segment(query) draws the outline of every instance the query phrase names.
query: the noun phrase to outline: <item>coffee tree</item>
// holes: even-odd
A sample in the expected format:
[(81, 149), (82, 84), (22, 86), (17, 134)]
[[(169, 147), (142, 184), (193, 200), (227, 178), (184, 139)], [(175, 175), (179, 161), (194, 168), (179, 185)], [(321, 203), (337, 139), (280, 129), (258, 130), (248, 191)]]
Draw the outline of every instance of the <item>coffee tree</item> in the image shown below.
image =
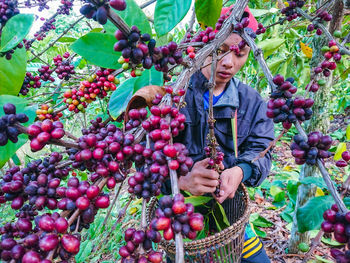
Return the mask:
[[(256, 160), (265, 154), (294, 125), (298, 134), (294, 136), (290, 146), (296, 163), (317, 166), (335, 204), (324, 213), (323, 232), (332, 233), (338, 242), (347, 243), (350, 236), (348, 229), (349, 213), (324, 165), (324, 160), (331, 157), (332, 137), (319, 131), (305, 132), (302, 125), (312, 117), (314, 102), (311, 94), (321, 92), (328, 78), (339, 68), (348, 67), (350, 33), (347, 26), (331, 35), (326, 25), (331, 19), (332, 1), (315, 5), (304, 1), (288, 1), (279, 9), (273, 9), (277, 22), (270, 24), (260, 23), (256, 32), (245, 30), (250, 20), (242, 16), (247, 0), (237, 2), (226, 15), (220, 15), (223, 5), (230, 6), (232, 1), (196, 1), (192, 12), (191, 1), (157, 0), (152, 25), (134, 0), (88, 1), (82, 2), (62, 1), (52, 16), (45, 20), (39, 31), (31, 35), (29, 31), (35, 19), (34, 15), (23, 14), (19, 11), (25, 6), (35, 13), (50, 7), (47, 1), (29, 1), (21, 2), (4, 0), (0, 4), (1, 39), (0, 52), (0, 104), (3, 108), (0, 112), (0, 166), (6, 166), (0, 184), (0, 202), (16, 210), (15, 218), (1, 226), (1, 259), (5, 262), (67, 262), (79, 252), (82, 231), (90, 227), (100, 210), (107, 209), (106, 221), (122, 189), (126, 188), (132, 199), (142, 199), (142, 212), (139, 224), (125, 230), (124, 245), (118, 249), (122, 262), (163, 262), (165, 256), (155, 245), (163, 240), (176, 240), (176, 262), (184, 262), (183, 237), (194, 241), (204, 226), (204, 216), (195, 212), (192, 203), (186, 203), (177, 185), (178, 177), (187, 174), (193, 164), (185, 146), (172, 140), (185, 128), (186, 117), (180, 112), (190, 77), (202, 67), (206, 58), (212, 54), (211, 71), (215, 72), (217, 61), (230, 52), (237, 52), (247, 44), (251, 49), (253, 66), (259, 65), (264, 76), (257, 86), (263, 81), (270, 87), (267, 115), (277, 124), (282, 123), (282, 133)], [(308, 70), (309, 77), (291, 76), (286, 69), (280, 72), (266, 63), (266, 57), (281, 45), (264, 39), (265, 46), (257, 45), (275, 26), (287, 27), (296, 22), (309, 37), (328, 39), (321, 49), (323, 61)], [(209, 145), (204, 149), (210, 160), (210, 168), (218, 170), (224, 155), (216, 148), (212, 102), (209, 109)], [(162, 184), (169, 178), (171, 182), (172, 196), (161, 196), (152, 222), (146, 223), (146, 205), (149, 200), (160, 195)], [(234, 29), (244, 40), (226, 53), (217, 55), (217, 50)], [(70, 15), (73, 5), (79, 6), (81, 16), (58, 33), (55, 24), (63, 16)], [(38, 157), (42, 151), (45, 156), (20, 164), (16, 151), (25, 144)], [(339, 262), (350, 262), (349, 251), (332, 249), (331, 254)], [(83, 33), (75, 32), (79, 38), (65, 36), (83, 21), (90, 25)], [(346, 167), (350, 159), (350, 152), (343, 150), (337, 167)], [(179, 31), (176, 27), (188, 12), (192, 17), (185, 30)], [(66, 128), (79, 118), (84, 128), (72, 132)], [(209, 93), (212, 100), (215, 82), (213, 76), (209, 81)], [(174, 39), (165, 42), (166, 36), (175, 28)], [(116, 196), (111, 201), (111, 193), (119, 185)], [(127, 206), (120, 211), (120, 220), (125, 213)], [(19, 163), (12, 167), (10, 159)], [(298, 91), (298, 87), (305, 87), (305, 92)], [(88, 177), (79, 176), (83, 171)]]

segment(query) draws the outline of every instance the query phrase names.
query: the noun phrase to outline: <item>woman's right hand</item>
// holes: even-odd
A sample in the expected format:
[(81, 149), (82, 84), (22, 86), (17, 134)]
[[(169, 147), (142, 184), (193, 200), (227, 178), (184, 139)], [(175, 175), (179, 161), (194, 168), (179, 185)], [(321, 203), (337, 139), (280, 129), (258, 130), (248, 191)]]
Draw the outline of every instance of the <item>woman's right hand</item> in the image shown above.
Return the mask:
[(207, 157), (206, 159), (196, 162), (193, 166), (191, 171), (185, 176), (181, 176), (179, 179), (179, 188), (182, 190), (187, 191), (196, 196), (205, 194), (206, 193), (213, 193), (216, 189), (219, 184), (219, 175), (216, 171), (211, 169), (207, 169), (209, 160)]

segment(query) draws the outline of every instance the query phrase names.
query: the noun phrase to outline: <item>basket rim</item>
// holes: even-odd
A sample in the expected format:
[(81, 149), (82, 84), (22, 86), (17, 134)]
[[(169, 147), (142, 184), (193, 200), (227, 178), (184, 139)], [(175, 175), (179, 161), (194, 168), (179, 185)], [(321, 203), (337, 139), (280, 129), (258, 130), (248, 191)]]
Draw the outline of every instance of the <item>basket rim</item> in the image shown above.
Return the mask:
[[(230, 236), (234, 235), (234, 233), (237, 233), (237, 227), (241, 227), (244, 232), (244, 228), (243, 225), (248, 221), (250, 212), (250, 206), (249, 195), (246, 187), (242, 182), (239, 187), (242, 187), (243, 196), (243, 200), (244, 200), (246, 204), (246, 208), (242, 216), (238, 220), (228, 227), (223, 230), (219, 232), (204, 238), (198, 240), (188, 241), (184, 242), (184, 246), (185, 250), (189, 251), (194, 250), (198, 251), (204, 248), (208, 248), (214, 244), (220, 245), (218, 244), (226, 245), (231, 240)], [(150, 221), (150, 212), (151, 212), (149, 208), (152, 206), (154, 207), (154, 203), (158, 200), (154, 196), (151, 200), (147, 209), (147, 219), (149, 225)], [(175, 242), (171, 241), (162, 240), (160, 244), (164, 247), (168, 247), (175, 246)], [(225, 237), (224, 241), (220, 241)], [(197, 248), (201, 246), (203, 248)]]

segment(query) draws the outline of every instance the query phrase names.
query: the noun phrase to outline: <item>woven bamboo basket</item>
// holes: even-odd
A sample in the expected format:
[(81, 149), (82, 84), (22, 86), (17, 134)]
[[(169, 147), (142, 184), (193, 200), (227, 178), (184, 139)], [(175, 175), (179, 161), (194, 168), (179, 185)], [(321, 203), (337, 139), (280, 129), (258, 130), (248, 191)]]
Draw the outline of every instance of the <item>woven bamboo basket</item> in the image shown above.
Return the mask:
[[(241, 255), (243, 248), (245, 229), (249, 219), (249, 199), (247, 191), (244, 185), (242, 183), (236, 192), (235, 197), (225, 204), (225, 210), (228, 211), (227, 216), (230, 223), (230, 226), (220, 232), (202, 239), (189, 242), (184, 242), (185, 256), (185, 262), (197, 262), (210, 263), (214, 262), (227, 263), (239, 263), (241, 259)], [(175, 242), (173, 241), (163, 241), (159, 244), (166, 252), (168, 257), (174, 262), (175, 254), (176, 253)], [(149, 224), (154, 215), (155, 210), (157, 203), (157, 199), (153, 198), (150, 202), (147, 211), (147, 222)]]

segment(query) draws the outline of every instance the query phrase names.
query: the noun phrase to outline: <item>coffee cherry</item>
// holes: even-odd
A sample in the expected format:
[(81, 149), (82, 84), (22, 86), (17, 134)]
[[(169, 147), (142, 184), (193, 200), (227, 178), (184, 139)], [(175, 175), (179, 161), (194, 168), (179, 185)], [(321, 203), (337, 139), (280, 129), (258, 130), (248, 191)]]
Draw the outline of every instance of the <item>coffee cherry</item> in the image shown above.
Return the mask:
[(77, 254), (79, 252), (80, 242), (78, 238), (72, 235), (71, 235), (66, 234), (62, 236), (60, 241), (63, 248), (68, 252), (73, 254)]

